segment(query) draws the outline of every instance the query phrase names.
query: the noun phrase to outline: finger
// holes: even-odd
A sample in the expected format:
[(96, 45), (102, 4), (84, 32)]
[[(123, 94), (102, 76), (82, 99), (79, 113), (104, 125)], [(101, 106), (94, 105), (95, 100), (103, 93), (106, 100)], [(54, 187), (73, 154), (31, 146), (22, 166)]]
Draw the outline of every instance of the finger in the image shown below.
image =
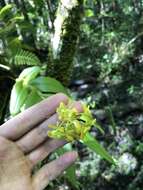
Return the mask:
[(24, 153), (28, 153), (30, 152), (37, 147), (47, 139), (48, 139), (48, 135), (47, 133), (49, 129), (48, 130), (48, 126), (53, 124), (53, 125), (57, 123), (58, 119), (58, 118), (57, 114), (55, 114), (50, 117), (50, 118), (46, 120), (41, 124), (25, 135), (17, 141), (16, 142), (16, 143), (21, 149)]
[(64, 141), (51, 139), (49, 140), (48, 140), (37, 148), (37, 149), (32, 151), (32, 152), (27, 155), (27, 157), (31, 164), (31, 168), (32, 168), (37, 165), (40, 161), (44, 160), (48, 155), (57, 149), (61, 147), (67, 143), (68, 142)]
[(11, 119), (5, 123), (0, 127), (0, 135), (5, 137), (11, 140), (16, 140), (32, 129), (33, 127), (47, 118), (48, 118), (56, 112), (56, 110), (60, 103), (61, 102), (67, 103), (68, 101), (68, 100), (67, 96), (61, 93), (59, 93), (33, 106), (22, 113)]
[[(59, 115), (55, 114), (54, 115), (50, 117), (50, 118), (46, 120), (41, 124), (25, 135), (20, 139), (17, 141), (17, 145), (22, 149), (24, 153), (27, 153), (33, 150), (34, 149), (46, 140), (48, 139), (48, 137), (47, 133), (49, 129), (48, 126), (52, 124), (56, 124), (58, 120), (58, 116)], [(73, 107), (74, 107), (79, 111), (77, 112), (82, 112), (82, 106), (80, 102), (74, 102), (72, 106)]]
[(72, 164), (74, 163), (77, 158), (77, 153), (75, 152), (68, 152), (70, 153), (66, 153), (57, 159), (46, 165), (38, 171), (38, 172), (33, 178), (33, 186), (34, 186), (36, 190), (42, 190), (47, 186), (49, 182), (57, 177), (68, 167)]

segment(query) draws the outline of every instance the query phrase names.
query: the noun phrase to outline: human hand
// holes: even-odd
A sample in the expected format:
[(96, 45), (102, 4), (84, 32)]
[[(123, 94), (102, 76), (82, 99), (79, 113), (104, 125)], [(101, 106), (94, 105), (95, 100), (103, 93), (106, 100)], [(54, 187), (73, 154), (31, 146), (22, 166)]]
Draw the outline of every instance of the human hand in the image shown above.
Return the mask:
[[(3, 190), (43, 190), (47, 186), (50, 181), (54, 179), (59, 175), (69, 166), (75, 161), (77, 157), (77, 153), (73, 152), (65, 153), (64, 155), (42, 167), (39, 171), (32, 176), (32, 171), (33, 167), (37, 165), (37, 163), (41, 161), (58, 148), (64, 145), (67, 142), (52, 139), (48, 138), (47, 133), (48, 129), (48, 125), (55, 124), (58, 119), (56, 112), (57, 107), (59, 106), (60, 102), (68, 103), (68, 98), (60, 93), (53, 96), (28, 109), (22, 113), (11, 119), (5, 123), (0, 127), (0, 189)], [(76, 101), (75, 106), (78, 111), (81, 112), (82, 108), (80, 103)]]

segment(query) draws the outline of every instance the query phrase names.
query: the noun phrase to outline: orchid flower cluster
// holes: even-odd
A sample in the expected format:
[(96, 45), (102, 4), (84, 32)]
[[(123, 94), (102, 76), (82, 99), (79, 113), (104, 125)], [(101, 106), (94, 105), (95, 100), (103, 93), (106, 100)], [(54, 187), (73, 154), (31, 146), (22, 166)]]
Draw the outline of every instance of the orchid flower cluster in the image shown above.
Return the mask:
[(96, 119), (94, 119), (90, 110), (89, 111), (89, 107), (84, 104), (83, 105), (83, 112), (79, 113), (76, 109), (68, 105), (67, 106), (63, 103), (62, 102), (58, 108), (57, 107), (58, 120), (56, 124), (55, 125), (51, 125), (48, 127), (52, 129), (49, 131), (48, 132), (48, 136), (52, 138), (57, 139), (65, 140), (68, 142), (80, 141), (82, 143), (95, 152), (103, 158), (110, 162), (110, 163), (115, 164), (115, 161), (105, 149), (98, 142), (95, 137), (90, 134), (89, 132), (92, 126), (96, 126), (96, 128), (98, 128), (103, 135), (104, 133), (104, 132), (102, 128), (97, 124)]
[(67, 106), (63, 103), (62, 102), (58, 108), (57, 107), (57, 112), (59, 119), (56, 125), (50, 125), (49, 128), (53, 129), (48, 132), (48, 136), (52, 138), (58, 139), (62, 139), (68, 141), (68, 142), (72, 142), (76, 140), (83, 140), (85, 136), (92, 126), (96, 124), (96, 119), (94, 119), (89, 108), (89, 107), (84, 104), (83, 105), (83, 111), (84, 112), (80, 113), (74, 108), (69, 107), (71, 106)]

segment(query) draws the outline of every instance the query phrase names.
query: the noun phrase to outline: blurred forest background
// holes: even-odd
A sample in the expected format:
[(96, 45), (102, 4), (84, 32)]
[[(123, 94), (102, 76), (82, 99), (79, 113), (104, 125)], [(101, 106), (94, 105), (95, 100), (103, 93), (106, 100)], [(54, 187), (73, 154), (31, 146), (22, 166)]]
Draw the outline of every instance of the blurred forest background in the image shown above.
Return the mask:
[[(143, 73), (143, 0), (0, 0), (0, 123), (2, 124), (10, 116), (9, 105), (11, 90), (15, 82), (15, 80), (24, 69), (31, 66), (36, 66), (41, 69), (38, 73), (28, 80), (25, 94), (25, 86), (21, 82), (21, 87), (22, 95), (18, 91), (15, 97), (19, 98), (14, 116), (24, 109), (55, 93), (63, 90), (63, 85), (74, 98), (82, 100), (89, 104), (99, 124), (103, 127), (106, 132), (104, 136), (100, 134), (93, 128), (92, 132), (96, 137), (113, 156), (118, 159), (118, 167), (112, 166), (98, 156), (79, 144), (75, 146), (79, 153), (79, 157), (77, 172), (77, 177), (80, 184), (80, 189), (85, 190), (143, 190)], [(48, 189), (54, 190), (75, 189), (63, 176), (49, 185)], [(30, 102), (25, 102), (28, 96), (31, 97)], [(35, 85), (35, 88), (31, 90), (31, 85)], [(47, 77), (55, 77), (56, 80)]]

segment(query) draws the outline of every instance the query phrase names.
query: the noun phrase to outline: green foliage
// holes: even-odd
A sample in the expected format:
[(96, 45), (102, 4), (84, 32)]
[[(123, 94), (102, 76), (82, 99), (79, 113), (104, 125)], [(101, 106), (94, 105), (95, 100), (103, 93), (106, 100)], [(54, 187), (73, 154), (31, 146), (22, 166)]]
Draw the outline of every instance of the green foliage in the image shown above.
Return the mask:
[(22, 65), (32, 66), (33, 65), (40, 65), (40, 61), (38, 57), (33, 53), (27, 50), (23, 50), (24, 46), (22, 43), (22, 39), (19, 38), (17, 34), (18, 27), (20, 31), (23, 27), (25, 21), (23, 15), (19, 13), (14, 4), (8, 4), (0, 10), (0, 22), (3, 27), (0, 28), (0, 36), (1, 42), (3, 49), (3, 53), (0, 55), (4, 57), (4, 61), (3, 65), (9, 65), (11, 68), (12, 70), (13, 65), (21, 66)]
[(19, 24), (19, 26), (24, 19), (24, 18), (20, 13), (19, 15), (18, 11), (14, 11), (15, 7), (15, 5), (13, 4), (9, 4), (4, 7), (0, 9), (0, 22), (2, 26), (0, 29), (0, 38), (3, 40), (7, 40), (6, 37), (8, 37), (10, 33), (15, 32), (16, 30), (16, 24)]
[(13, 4), (7, 4), (6, 6), (1, 8), (0, 11), (0, 19), (3, 20), (10, 12), (13, 7)]
[(141, 38), (138, 36), (142, 30), (139, 25), (139, 21), (141, 17), (141, 13), (143, 8), (140, 1), (135, 2), (131, 1), (112, 1), (108, 0), (102, 1), (94, 1), (87, 0), (85, 3), (85, 13), (81, 27), (80, 46), (77, 54), (76, 61), (76, 70), (79, 68), (78, 72), (76, 72), (77, 77), (88, 77), (88, 74), (96, 76), (96, 79), (100, 81), (102, 80), (106, 81), (111, 79), (112, 80), (122, 77), (122, 71), (129, 66), (127, 65), (133, 57)]
[(37, 66), (33, 66), (35, 67), (30, 67), (23, 70), (22, 72), (16, 80), (16, 82), (13, 87), (11, 94), (10, 103), (10, 112), (12, 116), (16, 115), (27, 108), (39, 102), (45, 98), (49, 96), (58, 92), (65, 92), (66, 94), (66, 91), (63, 85), (58, 81), (52, 78), (44, 77), (39, 77), (40, 73), (42, 73), (42, 68), (41, 68)]
[(40, 61), (37, 56), (34, 56), (36, 55), (32, 53), (28, 51), (27, 51), (20, 49), (22, 50), (17, 51), (17, 52), (14, 57), (14, 63), (17, 65), (28, 65), (26, 66), (31, 65), (29, 66), (36, 65), (40, 65)]
[(40, 90), (40, 91), (48, 93), (53, 93), (62, 92), (66, 94), (68, 94), (68, 92), (67, 91), (61, 83), (55, 79), (50, 77), (40, 77), (36, 78), (37, 79), (31, 81), (31, 85), (34, 86)]
[[(30, 81), (36, 77), (40, 72), (40, 68), (38, 67), (31, 67), (33, 68), (28, 68), (24, 70), (23, 71), (20, 75), (15, 84), (13, 87), (11, 94), (10, 103), (10, 112), (12, 116), (17, 115), (21, 110), (22, 112), (22, 107), (25, 103), (25, 100), (27, 103), (27, 98), (29, 94), (31, 95), (30, 91), (34, 89), (31, 86), (30, 88), (29, 81)], [(34, 99), (35, 99), (35, 96), (31, 97)], [(42, 98), (41, 96), (41, 98), (40, 101)]]
[(20, 74), (18, 79), (16, 80), (23, 80), (26, 85), (32, 80), (36, 78), (40, 73), (41, 70), (40, 67), (36, 66), (32, 67), (30, 67), (23, 70), (21, 74)]

